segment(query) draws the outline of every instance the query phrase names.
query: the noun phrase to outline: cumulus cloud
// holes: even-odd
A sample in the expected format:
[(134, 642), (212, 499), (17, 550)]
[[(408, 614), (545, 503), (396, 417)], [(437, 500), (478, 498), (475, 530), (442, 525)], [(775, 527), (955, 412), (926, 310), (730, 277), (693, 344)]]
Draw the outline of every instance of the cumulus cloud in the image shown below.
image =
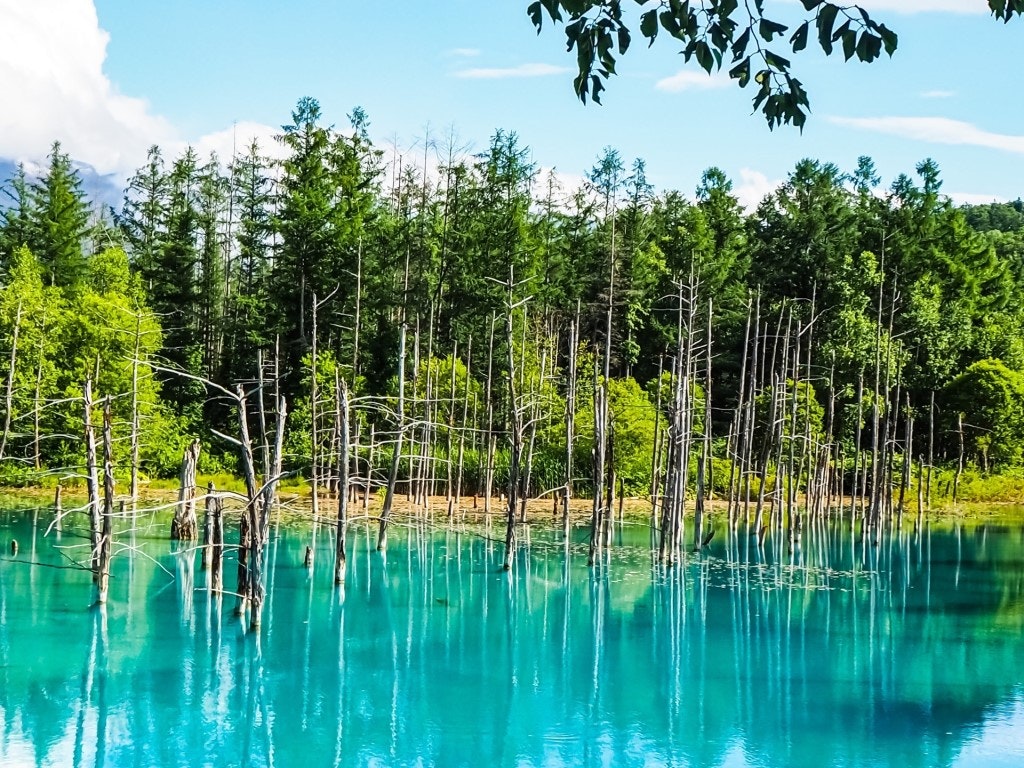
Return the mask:
[(832, 116), (827, 119), (834, 124), (896, 136), (913, 140), (940, 144), (984, 147), (1012, 153), (1024, 154), (1024, 135), (1001, 134), (984, 130), (970, 123), (941, 117), (879, 117), (857, 118)]
[[(205, 158), (214, 152), (224, 163), (236, 153), (245, 154), (253, 140), (257, 140), (261, 155), (282, 160), (286, 154), (285, 146), (274, 138), (282, 132), (277, 128), (254, 122), (244, 121), (222, 130), (205, 135), (191, 143), (200, 158)], [(180, 152), (187, 146), (185, 142), (179, 140), (169, 144), (172, 154)]]
[(739, 173), (739, 182), (734, 184), (733, 191), (742, 207), (749, 212), (754, 210), (763, 198), (771, 194), (783, 183), (783, 179), (769, 179), (764, 173), (748, 168), (742, 168)]
[(527, 63), (505, 68), (475, 68), (460, 70), (453, 74), (457, 77), (467, 79), (492, 79), (525, 78), (547, 76), (565, 73), (570, 70), (565, 67), (541, 63)]
[(657, 90), (668, 92), (681, 92), (691, 90), (708, 90), (729, 87), (730, 79), (726, 73), (722, 72), (709, 75), (703, 71), (681, 70), (676, 74), (659, 80), (654, 84)]
[(109, 36), (101, 27), (93, 0), (0, 0), (0, 102), (5, 106), (0, 113), (0, 156), (33, 166), (46, 156), (54, 139), (60, 141), (64, 150), (76, 161), (91, 166), (101, 175), (113, 174), (123, 180), (144, 161), (148, 147), (159, 143), (171, 157), (182, 150), (190, 140), (203, 156), (215, 148), (223, 159), (229, 158), (233, 138), (241, 149), (252, 136), (258, 136), (265, 151), (273, 151), (275, 143), (270, 138), (276, 129), (247, 122), (201, 138), (184, 137), (163, 117), (154, 113), (147, 101), (121, 93), (103, 71)]
[(146, 101), (121, 94), (102, 72), (109, 36), (100, 28), (93, 0), (48, 0), (44, 2), (24, 2), (20, 0), (0, 0), (0, 102), (6, 106), (0, 115), (0, 154), (20, 161), (45, 157), (52, 141), (59, 140), (75, 159), (92, 165), (101, 173), (117, 172), (144, 156), (148, 146), (175, 138), (171, 124), (151, 112)]

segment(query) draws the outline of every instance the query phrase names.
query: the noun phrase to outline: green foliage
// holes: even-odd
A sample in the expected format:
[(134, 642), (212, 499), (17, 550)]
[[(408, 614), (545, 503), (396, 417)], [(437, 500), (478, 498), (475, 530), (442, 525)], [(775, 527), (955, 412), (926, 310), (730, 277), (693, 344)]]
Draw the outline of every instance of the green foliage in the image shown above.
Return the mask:
[(62, 152), (60, 142), (55, 142), (51, 150), (48, 167), (40, 180), (32, 186), (33, 208), (30, 244), (51, 283), (61, 287), (73, 287), (83, 278), (87, 267), (82, 242), (88, 227), (89, 212), (80, 177), (67, 153)]
[[(612, 464), (616, 477), (623, 480), (628, 494), (648, 493), (650, 488), (655, 426), (655, 405), (645, 390), (633, 378), (609, 379), (608, 387), (611, 428), (610, 436)], [(580, 401), (576, 416), (578, 440), (574, 460), (577, 467), (588, 467), (592, 464), (590, 456), (594, 439), (594, 425), (593, 392), (591, 391)]]
[(528, 14), (539, 33), (546, 13), (553, 22), (564, 22), (569, 51), (576, 49), (578, 72), (573, 88), (584, 103), (588, 97), (599, 103), (606, 79), (616, 73), (617, 58), (627, 52), (632, 40), (631, 25), (635, 25), (652, 46), (661, 33), (676, 40), (686, 61), (695, 60), (698, 66), (709, 74), (728, 66), (729, 75), (742, 89), (752, 82), (757, 86), (752, 105), (763, 113), (770, 127), (786, 123), (802, 128), (809, 106), (806, 92), (794, 74), (789, 56), (805, 49), (812, 30), (818, 46), (826, 54), (832, 54), (836, 43), (841, 45), (844, 58), (872, 62), (884, 51), (891, 57), (897, 46), (897, 34), (871, 18), (863, 9), (855, 6), (848, 8), (822, 0), (803, 0), (805, 13), (795, 28), (765, 16), (762, 3), (713, 2), (708, 8), (677, 2), (666, 4), (637, 0), (641, 12), (638, 20), (625, 16), (620, 0), (603, 0), (585, 3), (566, 0), (537, 0), (528, 6)]
[[(672, 38), (687, 62), (693, 61), (709, 75), (727, 66), (729, 75), (743, 89), (753, 82), (756, 88), (752, 106), (762, 112), (770, 127), (790, 123), (802, 129), (810, 103), (801, 83), (794, 75), (790, 58), (806, 50), (809, 40), (826, 55), (842, 52), (843, 59), (871, 63), (884, 54), (892, 56), (898, 45), (897, 33), (873, 19), (861, 5), (846, 6), (822, 0), (801, 0), (804, 12), (791, 24), (779, 21), (787, 16), (778, 2), (773, 6), (781, 15), (773, 19), (765, 15), (763, 0), (753, 3), (719, 0), (700, 4), (675, 1), (636, 0), (638, 18), (632, 18), (620, 0), (533, 0), (526, 11), (539, 34), (546, 16), (553, 22), (564, 22), (568, 51), (575, 50), (578, 71), (572, 86), (583, 103), (589, 98), (599, 104), (607, 79), (616, 73), (617, 60), (629, 50), (635, 30), (652, 46), (660, 35)], [(1024, 13), (1022, 0), (988, 0), (992, 15), (1006, 22)]]
[[(757, 456), (766, 427), (771, 359), (778, 375), (781, 333), (800, 334), (800, 386), (788, 385), (779, 414), (786, 435), (803, 436), (808, 412), (814, 438), (824, 438), (825, 402), (834, 403), (833, 438), (851, 450), (857, 427), (856, 391), (863, 375), (862, 446), (872, 440), (871, 405), (888, 417), (898, 389), (918, 418), (914, 454), (926, 446), (920, 419), (935, 392), (938, 460), (948, 462), (957, 453), (955, 415), (964, 411), (970, 463), (1003, 471), (1024, 461), (1017, 407), (1020, 370), (1024, 370), (1024, 311), (1014, 299), (1024, 290), (1024, 214), (1019, 203), (955, 209), (941, 194), (939, 167), (928, 159), (881, 192), (874, 163), (862, 157), (851, 174), (827, 162), (804, 160), (750, 216), (743, 213), (728, 178), (715, 167), (704, 172), (693, 198), (651, 188), (643, 159), (627, 163), (613, 147), (602, 151), (583, 186), (566, 194), (553, 174), (539, 178), (528, 149), (512, 131), (496, 131), (482, 154), (467, 157), (428, 138), (426, 158), (381, 173), (380, 154), (368, 140), (366, 115), (356, 108), (345, 132), (324, 125), (316, 100), (302, 99), (281, 137), (286, 158), (274, 164), (255, 143), (227, 167), (188, 150), (167, 163), (156, 146), (130, 183), (115, 232), (100, 218), (91, 225), (73, 163), (56, 145), (40, 180), (19, 171), (4, 185), (0, 219), (0, 362), (5, 430), (0, 471), (19, 483), (49, 469), (81, 466), (82, 383), (92, 377), (97, 395), (114, 397), (117, 471), (126, 474), (134, 402), (141, 428), (140, 470), (147, 479), (176, 473), (183, 446), (195, 436), (203, 440), (202, 471), (232, 471), (236, 450), (210, 434), (235, 432), (237, 415), (218, 389), (262, 380), (290, 405), (286, 470), (307, 475), (311, 453), (313, 307), (316, 300), (319, 451), (331, 454), (335, 371), (348, 382), (363, 433), (373, 423), (378, 435), (394, 430), (400, 331), (405, 328), (406, 413), (420, 441), (431, 418), (432, 453), (444, 466), (465, 436), (466, 487), (482, 486), (488, 428), (498, 445), (497, 487), (506, 482), (511, 422), (509, 359), (514, 366), (516, 403), (533, 453), (532, 493), (564, 483), (569, 325), (578, 331), (575, 467), (578, 493), (590, 483), (595, 372), (603, 373), (608, 342), (614, 470), (634, 494), (648, 489), (656, 419), (666, 427), (672, 399), (669, 370), (677, 350), (679, 287), (695, 283), (694, 353), (692, 438), (704, 434), (704, 327), (711, 298), (716, 488), (720, 492), (729, 466), (723, 443), (740, 391), (756, 372)], [(564, 11), (590, 13), (601, 4), (553, 3)], [(661, 16), (644, 16), (646, 32), (666, 29)], [(744, 348), (748, 306), (759, 314)], [(808, 37), (829, 5), (817, 3)], [(96, 249), (95, 242), (123, 242), (125, 248)], [(777, 42), (780, 32), (769, 23), (763, 33)], [(662, 413), (654, 413), (659, 380)], [(440, 166), (430, 171), (432, 146)]]
[[(949, 383), (943, 393), (947, 407), (963, 416), (965, 437), (979, 466), (986, 468), (990, 466), (1003, 467), (1019, 465), (1024, 457), (1024, 373), (1009, 369), (1001, 360), (987, 359), (974, 363)], [(956, 438), (951, 433), (957, 429), (955, 417), (949, 412), (945, 420), (950, 442)]]
[(824, 408), (818, 401), (816, 392), (812, 384), (803, 380), (794, 384), (793, 379), (787, 379), (784, 393), (776, 393), (773, 387), (766, 387), (755, 399), (757, 419), (755, 429), (755, 445), (760, 445), (770, 427), (769, 419), (772, 412), (771, 400), (778, 394), (775, 417), (776, 430), (781, 422), (783, 440), (788, 451), (789, 439), (795, 437), (801, 444), (808, 433), (812, 441), (820, 441), (823, 437)]

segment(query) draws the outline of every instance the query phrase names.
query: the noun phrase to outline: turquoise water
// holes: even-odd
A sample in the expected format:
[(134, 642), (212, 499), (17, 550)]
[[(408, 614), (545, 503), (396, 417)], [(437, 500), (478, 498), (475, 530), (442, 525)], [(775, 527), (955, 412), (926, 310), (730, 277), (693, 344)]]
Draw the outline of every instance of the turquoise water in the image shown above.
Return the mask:
[[(270, 544), (271, 581), (262, 634), (248, 634), (232, 615), (233, 599), (211, 599), (194, 553), (174, 554), (163, 524), (120, 534), (106, 615), (90, 609), (90, 574), (54, 567), (82, 555), (81, 540), (68, 531), (43, 538), (49, 513), (0, 511), (0, 766), (564, 766), (1021, 766), (1024, 757), (1024, 529), (989, 525), (968, 530), (908, 532), (867, 549), (840, 531), (806, 531), (801, 551), (792, 556), (768, 543), (761, 554), (743, 537), (727, 541), (720, 531), (708, 552), (667, 571), (652, 565), (643, 530), (625, 531), (608, 563), (589, 571), (579, 545), (567, 565), (561, 548), (534, 531), (510, 576), (500, 571), (502, 547), (475, 532), (394, 530), (385, 561), (364, 528), (352, 528), (348, 582), (342, 594), (331, 586), (333, 538), (321, 529), (312, 575), (301, 566), (309, 531), (279, 530)], [(8, 554), (11, 537), (21, 544), (16, 559)], [(233, 562), (227, 562), (225, 584), (234, 584)]]

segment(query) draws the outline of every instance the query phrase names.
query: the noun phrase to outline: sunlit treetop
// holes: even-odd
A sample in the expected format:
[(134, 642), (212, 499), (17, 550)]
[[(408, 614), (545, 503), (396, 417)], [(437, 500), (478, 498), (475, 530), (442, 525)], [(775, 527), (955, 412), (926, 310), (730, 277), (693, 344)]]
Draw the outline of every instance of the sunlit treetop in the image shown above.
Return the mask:
[[(804, 10), (797, 24), (776, 21), (765, 14), (765, 0), (600, 0), (536, 0), (528, 5), (528, 14), (539, 33), (546, 15), (554, 22), (564, 22), (568, 51), (576, 50), (578, 73), (574, 80), (575, 93), (584, 102), (590, 99), (599, 104), (606, 80), (616, 72), (617, 57), (625, 54), (631, 43), (633, 27), (652, 45), (661, 34), (677, 40), (686, 61), (694, 59), (708, 74), (726, 67), (729, 75), (742, 88), (755, 83), (754, 109), (762, 112), (770, 128), (786, 123), (803, 128), (810, 103), (800, 80), (794, 76), (790, 55), (801, 53), (812, 39), (827, 56), (840, 50), (847, 61), (854, 57), (863, 62), (872, 62), (884, 52), (891, 57), (899, 44), (896, 32), (876, 21), (859, 5), (842, 5), (822, 0), (800, 0)], [(1005, 22), (1024, 13), (1024, 0), (987, 0), (992, 16)], [(780, 8), (780, 0), (772, 0), (769, 10)]]

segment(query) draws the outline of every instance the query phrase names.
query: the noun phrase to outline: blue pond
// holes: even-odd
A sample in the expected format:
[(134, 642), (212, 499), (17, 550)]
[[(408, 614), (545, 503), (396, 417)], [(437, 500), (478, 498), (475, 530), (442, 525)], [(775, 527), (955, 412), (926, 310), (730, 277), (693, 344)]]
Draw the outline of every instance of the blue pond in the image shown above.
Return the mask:
[[(943, 767), (947, 766), (1024, 766), (1024, 531), (1020, 526), (981, 524), (896, 532), (874, 548), (840, 527), (811, 526), (794, 554), (769, 537), (762, 551), (746, 535), (717, 536), (708, 550), (669, 570), (652, 563), (644, 527), (619, 530), (615, 549), (598, 567), (586, 569), (580, 529), (569, 549), (538, 525), (519, 549), (512, 574), (501, 571), (502, 546), (480, 529), (394, 528), (386, 557), (374, 551), (372, 531), (352, 526), (348, 578), (343, 591), (333, 587), (333, 531), (318, 530), (312, 572), (302, 566), (310, 528), (279, 528), (269, 545), (269, 595), (262, 631), (254, 635), (233, 616), (234, 598), (209, 594), (196, 551), (172, 548), (165, 519), (144, 521), (118, 535), (108, 608), (93, 610), (90, 573), (67, 567), (82, 555), (81, 531), (46, 534), (48, 510), (0, 511), (0, 766), (615, 766)], [(228, 561), (225, 584), (233, 587), (233, 561)], [(21, 544), (17, 556), (9, 555), (10, 538)]]

